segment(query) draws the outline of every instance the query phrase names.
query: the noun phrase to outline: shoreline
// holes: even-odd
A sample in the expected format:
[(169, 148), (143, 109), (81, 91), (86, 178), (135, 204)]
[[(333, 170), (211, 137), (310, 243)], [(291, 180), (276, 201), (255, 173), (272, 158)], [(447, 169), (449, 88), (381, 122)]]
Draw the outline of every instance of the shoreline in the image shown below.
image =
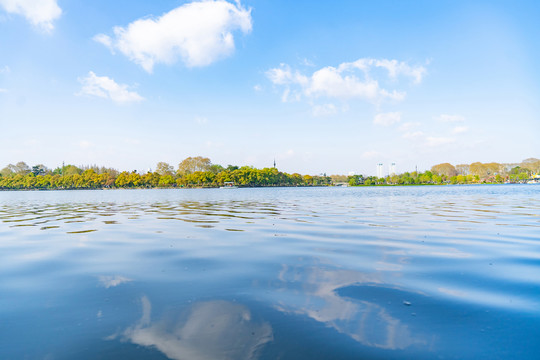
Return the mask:
[[(399, 187), (422, 186), (471, 186), (494, 185), (540, 185), (540, 183), (479, 183), (457, 184), (446, 183), (444, 184), (384, 184), (362, 185), (348, 185), (344, 186), (340, 185), (323, 185), (277, 186), (244, 186), (238, 185), (238, 189), (271, 188), (352, 188), (364, 188), (387, 187)], [(92, 188), (38, 188), (0, 189), (0, 192), (21, 191), (98, 191), (121, 190), (183, 190), (206, 189), (220, 189), (220, 186), (194, 186), (192, 187), (134, 187)], [(225, 190), (236, 190), (234, 189), (222, 189)]]

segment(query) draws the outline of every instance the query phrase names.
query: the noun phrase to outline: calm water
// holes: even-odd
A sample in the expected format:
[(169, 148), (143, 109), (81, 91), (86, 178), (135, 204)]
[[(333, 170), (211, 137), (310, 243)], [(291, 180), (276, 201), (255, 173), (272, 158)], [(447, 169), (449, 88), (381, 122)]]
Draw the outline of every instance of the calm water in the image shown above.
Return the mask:
[(459, 359), (540, 359), (540, 185), (480, 186), (280, 189), (0, 192), (0, 359)]

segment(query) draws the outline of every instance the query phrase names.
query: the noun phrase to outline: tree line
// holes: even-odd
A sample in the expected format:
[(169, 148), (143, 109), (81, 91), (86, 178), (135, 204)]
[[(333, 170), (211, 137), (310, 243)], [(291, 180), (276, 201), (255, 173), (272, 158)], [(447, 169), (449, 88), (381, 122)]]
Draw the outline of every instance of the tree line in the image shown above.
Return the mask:
[(446, 163), (434, 165), (430, 170), (422, 172), (407, 172), (400, 174), (393, 174), (380, 178), (373, 176), (353, 175), (328, 175), (324, 174), (317, 176), (284, 173), (274, 168), (259, 169), (249, 166), (237, 166), (229, 165), (225, 167), (211, 162), (209, 158), (197, 156), (184, 159), (176, 168), (164, 162), (157, 163), (155, 171), (151, 171), (141, 174), (136, 171), (119, 171), (112, 168), (100, 167), (96, 165), (87, 166), (63, 165), (52, 170), (41, 164), (35, 165), (31, 167), (24, 162), (9, 165), (0, 170), (0, 190), (17, 189), (92, 189), (115, 188), (174, 188), (219, 187), (227, 183), (248, 187), (271, 186), (323, 186), (347, 184), (351, 186), (443, 184), (461, 184), (519, 182), (524, 182), (540, 172), (540, 159), (531, 158), (515, 164), (483, 163), (477, 162), (470, 164), (453, 165)]
[(332, 184), (332, 178), (323, 175), (319, 176), (303, 175), (296, 173), (290, 174), (279, 171), (275, 168), (267, 168), (259, 169), (249, 166), (237, 166), (229, 165), (225, 167), (211, 163), (210, 159), (202, 157), (189, 157), (181, 162), (177, 169), (165, 162), (159, 162), (156, 166), (156, 170), (141, 174), (136, 171), (124, 171), (120, 172), (115, 169), (95, 166), (86, 166), (64, 165), (52, 170), (41, 164), (30, 167), (25, 162), (20, 162), (15, 165), (11, 164), (0, 170), (0, 189), (92, 189), (115, 188), (151, 188), (200, 187), (218, 187), (228, 183), (246, 187), (265, 186), (323, 186)]
[(507, 183), (518, 183), (525, 182), (530, 179), (535, 175), (540, 173), (540, 159), (532, 158), (524, 160), (520, 163), (501, 164), (496, 162), (488, 163), (475, 162), (470, 164), (461, 164), (455, 166), (449, 163), (443, 163), (432, 166), (431, 170), (423, 172), (407, 172), (400, 174), (392, 174), (382, 178), (378, 178), (373, 176), (367, 177), (360, 175), (356, 175), (349, 177), (349, 185), (353, 186), (358, 185), (410, 185), (471, 184), (490, 183), (488, 184)]

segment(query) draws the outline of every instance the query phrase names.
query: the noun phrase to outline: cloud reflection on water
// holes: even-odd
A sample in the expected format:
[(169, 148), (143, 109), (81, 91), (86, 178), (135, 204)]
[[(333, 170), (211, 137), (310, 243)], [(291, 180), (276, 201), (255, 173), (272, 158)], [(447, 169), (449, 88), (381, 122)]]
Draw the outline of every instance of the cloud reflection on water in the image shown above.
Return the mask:
[(124, 283), (130, 282), (134, 280), (118, 275), (110, 275), (104, 276), (106, 275), (102, 276), (99, 276), (99, 281), (102, 286), (106, 288), (115, 287)]
[[(253, 322), (250, 311), (246, 306), (222, 300), (209, 301), (196, 303), (189, 308), (187, 314), (173, 314), (173, 316), (163, 316), (159, 321), (151, 321), (151, 302), (145, 295), (141, 299), (143, 313), (139, 321), (119, 334), (122, 341), (129, 341), (138, 345), (155, 348), (170, 358), (177, 360), (191, 359), (196, 360), (225, 359), (256, 359), (261, 348), (267, 343), (273, 340), (273, 332), (271, 326), (265, 322)], [(109, 339), (114, 339), (119, 335), (113, 335)]]
[[(292, 283), (302, 284), (302, 292), (292, 291), (296, 300), (288, 299), (287, 303), (281, 302), (276, 307), (279, 311), (307, 316), (348, 336), (366, 346), (392, 350), (401, 350), (414, 346), (428, 347), (433, 344), (434, 339), (423, 334), (413, 332), (405, 319), (411, 317), (411, 310), (404, 307), (403, 302), (411, 293), (403, 292), (384, 283), (380, 274), (365, 274), (357, 271), (337, 269), (332, 270), (316, 267), (300, 269), (288, 267), (284, 264), (278, 277), (281, 282), (280, 293), (288, 291)], [(413, 294), (417, 297), (422, 297), (422, 294)]]

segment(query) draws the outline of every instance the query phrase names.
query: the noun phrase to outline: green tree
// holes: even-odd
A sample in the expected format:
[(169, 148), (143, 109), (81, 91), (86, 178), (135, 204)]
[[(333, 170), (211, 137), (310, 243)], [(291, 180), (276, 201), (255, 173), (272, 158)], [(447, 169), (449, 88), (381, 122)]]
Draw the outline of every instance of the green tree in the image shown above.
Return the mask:
[(433, 175), (432, 179), (435, 184), (442, 184), (443, 180), (443, 178), (439, 175)]
[(431, 171), (425, 171), (424, 173), (420, 174), (418, 178), (420, 183), (423, 184), (431, 184), (433, 180), (433, 175)]
[(168, 175), (161, 176), (159, 181), (158, 184), (159, 187), (170, 187), (176, 184), (176, 182), (175, 178), (171, 175), (167, 174)]
[(225, 170), (226, 169), (222, 166), (218, 164), (212, 164), (209, 169), (212, 173), (217, 174)]
[(33, 166), (31, 171), (34, 175), (38, 176), (39, 175), (43, 175), (50, 171), (47, 168), (47, 167), (42, 164), (38, 164), (38, 165)]
[(62, 166), (62, 168), (58, 168), (53, 171), (53, 173), (62, 175), (63, 176), (68, 176), (82, 173), (82, 169), (79, 168), (73, 165), (68, 165)]

